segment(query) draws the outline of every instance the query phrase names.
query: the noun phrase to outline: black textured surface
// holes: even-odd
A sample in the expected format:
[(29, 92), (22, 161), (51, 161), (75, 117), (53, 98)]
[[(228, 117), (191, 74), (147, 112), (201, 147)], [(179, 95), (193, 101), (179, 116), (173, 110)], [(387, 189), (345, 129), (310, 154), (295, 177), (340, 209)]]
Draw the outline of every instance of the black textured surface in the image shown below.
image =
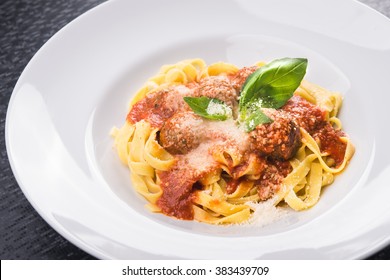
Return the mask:
[(46, 41), (60, 29), (72, 20), (86, 11), (103, 2), (103, 0), (0, 0), (0, 141), (0, 232), (0, 259), (93, 259), (93, 257), (74, 246), (52, 229), (38, 214), (32, 207), (23, 194), (15, 180), (9, 165), (5, 145), (4, 129), (7, 106), (14, 86), (24, 68), (32, 57)]
[[(52, 229), (37, 213), (26, 199), (15, 180), (9, 165), (5, 146), (4, 129), (7, 106), (14, 86), (24, 68), (32, 57), (45, 42), (62, 27), (81, 14), (105, 1), (99, 0), (0, 0), (0, 151), (1, 155), (0, 160), (0, 259), (94, 259), (93, 257), (74, 246)], [(365, 3), (390, 17), (390, 0), (361, 0)], [(387, 247), (368, 259), (390, 259), (390, 246)]]

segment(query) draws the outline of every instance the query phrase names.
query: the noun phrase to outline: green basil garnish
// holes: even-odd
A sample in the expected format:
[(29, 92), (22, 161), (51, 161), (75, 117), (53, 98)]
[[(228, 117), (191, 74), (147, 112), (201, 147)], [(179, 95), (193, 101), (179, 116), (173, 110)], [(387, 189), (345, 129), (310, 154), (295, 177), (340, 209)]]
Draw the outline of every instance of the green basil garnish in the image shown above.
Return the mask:
[(246, 132), (252, 131), (257, 125), (273, 121), (265, 115), (260, 108), (272, 108), (277, 109), (281, 107), (292, 97), (294, 92), (300, 84), (306, 72), (307, 64), (307, 59), (303, 58), (285, 58), (275, 60), (263, 66), (258, 69), (248, 77), (243, 86), (241, 91), (239, 103), (239, 122), (244, 125)]
[[(241, 90), (239, 102), (238, 115), (238, 122), (243, 125), (246, 131), (249, 132), (255, 129), (257, 125), (272, 122), (272, 119), (265, 115), (261, 108), (270, 108), (277, 109), (283, 106), (292, 97), (294, 92), (299, 86), (306, 73), (308, 60), (305, 58), (281, 58), (273, 61), (261, 67), (251, 74), (246, 80)], [(205, 118), (215, 120), (225, 120), (232, 115), (232, 109), (219, 99), (203, 97), (184, 97), (185, 101), (195, 113)]]
[(195, 113), (205, 118), (213, 120), (225, 120), (232, 116), (232, 112), (231, 108), (227, 106), (224, 102), (218, 99), (214, 98), (210, 98), (204, 96), (200, 97), (184, 97), (184, 100), (190, 107)]
[(251, 109), (247, 110), (247, 112), (243, 121), (241, 121), (241, 125), (242, 123), (246, 132), (249, 132), (255, 129), (257, 125), (261, 124), (270, 123), (274, 121), (262, 112), (261, 108), (253, 108), (255, 109)]
[(240, 97), (239, 106), (240, 111), (244, 109), (249, 103), (261, 101), (264, 108), (272, 108), (277, 109), (281, 107), (292, 97), (293, 93), (299, 86), (306, 72), (307, 64), (307, 59), (303, 58), (284, 58), (275, 60), (263, 66), (258, 69), (248, 77), (242, 88)]

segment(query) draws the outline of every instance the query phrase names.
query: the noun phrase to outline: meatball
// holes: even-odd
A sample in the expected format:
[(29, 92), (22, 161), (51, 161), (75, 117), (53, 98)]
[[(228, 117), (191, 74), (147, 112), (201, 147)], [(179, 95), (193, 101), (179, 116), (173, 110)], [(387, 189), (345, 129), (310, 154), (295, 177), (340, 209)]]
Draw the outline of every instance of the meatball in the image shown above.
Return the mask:
[(199, 116), (190, 111), (186, 111), (184, 112), (179, 112), (175, 114), (169, 119), (165, 122), (160, 132), (159, 140), (161, 145), (169, 152), (173, 154), (186, 154), (191, 150), (199, 146), (201, 140), (201, 133), (203, 125), (203, 119)]
[(273, 109), (263, 109), (263, 112), (270, 117), (274, 121), (271, 123), (259, 125), (254, 130), (250, 132), (250, 138), (252, 149), (257, 151), (261, 154), (276, 159), (287, 160), (294, 156), (297, 150), (301, 145), (301, 136), (299, 126), (284, 113)]
[(195, 93), (196, 96), (205, 96), (211, 98), (215, 98), (220, 100), (224, 102), (229, 106), (233, 108), (237, 105), (237, 99), (238, 99), (236, 90), (232, 86), (227, 78), (223, 76), (211, 76), (202, 79), (199, 83), (197, 90)]
[(258, 69), (258, 67), (257, 66), (254, 66), (250, 67), (244, 67), (237, 71), (234, 75), (230, 76), (230, 80), (233, 87), (234, 88), (238, 91), (240, 91), (242, 87), (249, 75), (250, 75)]

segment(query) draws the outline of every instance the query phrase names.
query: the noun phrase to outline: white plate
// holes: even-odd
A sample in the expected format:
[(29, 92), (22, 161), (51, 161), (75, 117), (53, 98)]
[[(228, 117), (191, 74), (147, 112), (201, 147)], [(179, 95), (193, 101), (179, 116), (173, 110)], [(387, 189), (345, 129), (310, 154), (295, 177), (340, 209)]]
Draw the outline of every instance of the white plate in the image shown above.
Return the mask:
[[(385, 246), (390, 241), (390, 154), (388, 146), (390, 135), (386, 124), (389, 114), (390, 23), (387, 18), (355, 1), (313, 1), (307, 0), (287, 1), (235, 1), (231, 0), (197, 1), (170, 0), (128, 1), (117, 0), (108, 2), (88, 12), (65, 27), (43, 46), (27, 66), (15, 87), (8, 111), (6, 126), (7, 149), (13, 171), (25, 195), (44, 219), (63, 236), (87, 252), (99, 258), (118, 259), (164, 258), (213, 259), (289, 259), (344, 259), (363, 258)], [(188, 58), (203, 58), (208, 63), (224, 60), (242, 66), (285, 56), (290, 57), (307, 57), (309, 61), (307, 79), (330, 89), (342, 92), (345, 98), (341, 114), (345, 130), (351, 137), (356, 147), (356, 153), (346, 171), (323, 194), (318, 204), (312, 210), (294, 214), (286, 220), (262, 228), (213, 226), (193, 222), (177, 221), (162, 215), (149, 213), (144, 207), (145, 201), (134, 192), (131, 186), (127, 168), (121, 165), (112, 147), (113, 142), (109, 135), (110, 127), (122, 125), (126, 116), (127, 104), (133, 93), (164, 64)]]

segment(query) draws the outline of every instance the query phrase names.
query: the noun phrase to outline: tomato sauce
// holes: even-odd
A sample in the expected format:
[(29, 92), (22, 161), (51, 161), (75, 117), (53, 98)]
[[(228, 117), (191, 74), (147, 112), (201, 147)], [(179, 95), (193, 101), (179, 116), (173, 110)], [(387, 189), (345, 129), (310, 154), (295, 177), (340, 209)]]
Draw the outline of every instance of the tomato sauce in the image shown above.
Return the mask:
[(214, 162), (205, 166), (202, 170), (198, 170), (195, 166), (188, 164), (188, 158), (185, 156), (177, 156), (177, 161), (171, 169), (167, 171), (161, 171), (157, 174), (161, 182), (161, 185), (163, 192), (160, 198), (158, 199), (157, 204), (164, 214), (186, 220), (192, 220), (194, 215), (192, 206), (193, 204), (193, 194), (195, 190), (199, 190), (200, 184), (198, 181), (208, 174), (216, 170), (217, 166)]
[(157, 92), (147, 96), (143, 99), (136, 103), (131, 109), (127, 116), (127, 121), (131, 123), (135, 123), (140, 121), (145, 120), (150, 123), (152, 127), (161, 128), (165, 121), (175, 114), (175, 110), (171, 107), (166, 105), (166, 101), (168, 92), (164, 91), (161, 92)]
[(193, 220), (192, 197), (192, 189), (195, 182), (200, 178), (193, 178), (183, 169), (174, 169), (167, 171), (159, 172), (158, 175), (161, 181), (161, 185), (163, 193), (156, 203), (161, 208), (162, 212), (170, 216), (173, 216), (180, 219), (189, 220)]
[(314, 131), (319, 127), (321, 127), (326, 120), (325, 115), (326, 117), (326, 112), (319, 107), (312, 104), (308, 102), (308, 101), (297, 95), (295, 95), (287, 101), (287, 103), (280, 109), (283, 111), (288, 113), (291, 117), (299, 126), (303, 128), (310, 134)]
[(314, 138), (319, 139), (321, 152), (328, 153), (330, 158), (332, 158), (335, 162), (334, 167), (337, 167), (341, 165), (344, 159), (346, 148), (346, 143), (342, 141), (340, 137), (346, 136), (342, 131), (334, 129), (328, 122), (323, 127), (318, 130), (313, 134)]
[(328, 153), (330, 158), (332, 158), (335, 162), (334, 166), (338, 167), (343, 161), (346, 149), (346, 143), (339, 138), (345, 136), (345, 133), (332, 127), (330, 123), (325, 120), (326, 112), (319, 107), (312, 104), (299, 96), (293, 96), (282, 109), (288, 113), (297, 122), (299, 126), (307, 130), (310, 135), (319, 142), (321, 152)]
[(239, 185), (242, 181), (244, 179), (240, 178), (238, 179), (231, 179), (227, 181), (227, 183), (226, 190), (227, 194), (231, 194), (235, 192), (237, 189)]

